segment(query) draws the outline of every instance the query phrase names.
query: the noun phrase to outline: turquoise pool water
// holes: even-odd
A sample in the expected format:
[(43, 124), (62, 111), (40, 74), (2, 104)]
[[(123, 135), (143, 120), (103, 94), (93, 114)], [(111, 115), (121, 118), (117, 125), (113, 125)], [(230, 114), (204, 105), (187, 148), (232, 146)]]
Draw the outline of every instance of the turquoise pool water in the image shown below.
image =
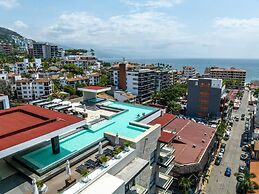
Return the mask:
[(142, 106), (138, 106), (124, 103), (107, 101), (103, 103), (106, 106), (123, 109), (126, 109), (127, 111), (122, 113), (115, 116), (109, 120), (105, 120), (92, 126), (88, 129), (82, 130), (78, 132), (60, 140), (60, 153), (56, 155), (53, 155), (51, 145), (48, 145), (39, 149), (26, 154), (22, 156), (22, 160), (29, 163), (37, 170), (43, 170), (49, 168), (51, 165), (56, 163), (69, 157), (73, 154), (88, 146), (104, 137), (104, 132), (108, 132), (117, 133), (121, 136), (129, 138), (135, 138), (146, 130), (145, 128), (129, 125), (129, 122), (137, 120), (143, 116), (143, 112), (145, 115), (158, 110), (155, 108)]

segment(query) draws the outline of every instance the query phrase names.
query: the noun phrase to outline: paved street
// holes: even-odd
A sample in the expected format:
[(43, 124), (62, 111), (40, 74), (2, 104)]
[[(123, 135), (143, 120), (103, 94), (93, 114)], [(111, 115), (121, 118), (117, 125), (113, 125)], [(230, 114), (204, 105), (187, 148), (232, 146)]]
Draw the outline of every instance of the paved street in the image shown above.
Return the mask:
[[(242, 152), (241, 149), (240, 144), (241, 140), (241, 136), (244, 131), (245, 125), (245, 121), (238, 120), (240, 121), (238, 122), (234, 122), (232, 129), (231, 135), (229, 140), (225, 142), (227, 144), (226, 147), (225, 153), (221, 162), (220, 166), (217, 166), (213, 164), (214, 166), (212, 170), (208, 185), (207, 185), (206, 189), (206, 193), (211, 194), (232, 194), (236, 193), (236, 178), (233, 174), (238, 171), (238, 168), (240, 164), (244, 164), (244, 162), (240, 160), (240, 156)], [(247, 111), (248, 103), (248, 98), (249, 92), (245, 91), (241, 106), (237, 112), (233, 111), (232, 116), (233, 117), (237, 115), (240, 119), (241, 118), (241, 114), (245, 113), (247, 117), (248, 113), (248, 109)], [(231, 168), (232, 172), (231, 177), (228, 177), (224, 176), (225, 170), (227, 166)]]

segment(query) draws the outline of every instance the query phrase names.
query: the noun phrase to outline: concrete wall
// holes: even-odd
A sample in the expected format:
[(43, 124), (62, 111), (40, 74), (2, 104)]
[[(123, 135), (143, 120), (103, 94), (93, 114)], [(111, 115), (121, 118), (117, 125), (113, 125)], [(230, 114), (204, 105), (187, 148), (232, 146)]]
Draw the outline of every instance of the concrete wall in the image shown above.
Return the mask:
[(151, 115), (140, 121), (140, 123), (148, 124), (148, 123), (157, 118), (161, 116), (162, 113), (160, 109), (159, 111), (158, 111)]
[(7, 95), (3, 96), (0, 96), (0, 103), (4, 104), (3, 105), (3, 109), (9, 109), (10, 108), (9, 99)]

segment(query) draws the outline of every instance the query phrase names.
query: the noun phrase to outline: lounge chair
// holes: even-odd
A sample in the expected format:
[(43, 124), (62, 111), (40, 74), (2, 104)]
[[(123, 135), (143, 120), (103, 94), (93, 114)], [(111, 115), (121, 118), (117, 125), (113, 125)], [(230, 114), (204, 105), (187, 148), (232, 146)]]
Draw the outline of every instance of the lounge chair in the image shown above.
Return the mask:
[(90, 168), (94, 168), (92, 169), (96, 168), (96, 161), (95, 161), (91, 159), (87, 160), (84, 164), (86, 164), (84, 165)]
[(80, 165), (76, 168), (77, 173), (78, 172), (79, 173), (86, 169), (88, 167), (82, 164)]

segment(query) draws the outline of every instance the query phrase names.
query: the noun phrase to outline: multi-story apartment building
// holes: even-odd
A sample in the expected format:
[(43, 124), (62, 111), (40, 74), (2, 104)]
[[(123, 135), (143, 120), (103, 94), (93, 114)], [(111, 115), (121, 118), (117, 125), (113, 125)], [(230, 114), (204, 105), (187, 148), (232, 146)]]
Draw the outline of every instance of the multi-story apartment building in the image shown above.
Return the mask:
[(49, 43), (38, 42), (33, 44), (33, 56), (36, 58), (40, 58), (44, 59), (55, 58), (61, 57), (61, 54), (58, 47), (59, 46)]
[(155, 71), (155, 85), (156, 91), (160, 91), (165, 88), (169, 86), (171, 83), (172, 85), (174, 81), (173, 72), (169, 70), (159, 70)]
[(147, 102), (152, 99), (152, 95), (155, 91), (159, 91), (169, 86), (169, 85), (174, 83), (174, 71), (166, 70), (160, 70), (144, 69), (136, 67), (129, 66), (129, 64), (125, 63), (121, 63), (117, 69), (111, 71), (110, 76), (111, 83), (118, 89), (126, 91), (131, 93), (137, 96), (137, 100), (141, 103)]
[(42, 96), (50, 95), (51, 94), (53, 90), (52, 81), (48, 79), (38, 79), (34, 80), (26, 79), (16, 80), (16, 87), (17, 97), (22, 99), (29, 100), (40, 98)]
[(222, 80), (220, 79), (206, 78), (202, 78), (198, 79), (189, 79), (188, 82), (188, 88), (187, 109), (187, 115), (191, 117), (210, 118), (216, 118), (220, 117), (220, 106), (221, 98), (223, 91), (224, 87), (222, 87)]
[(212, 67), (210, 68), (206, 68), (206, 75), (204, 76), (224, 80), (229, 83), (226, 85), (230, 88), (243, 88), (245, 84), (246, 74), (246, 70), (239, 69), (235, 68), (226, 68)]
[(191, 78), (195, 78), (196, 76), (196, 71), (194, 67), (190, 66), (184, 66), (183, 69), (183, 75), (186, 79)]
[(155, 73), (153, 70), (147, 69), (138, 69), (134, 70), (128, 71), (126, 73), (126, 90), (137, 96), (138, 101), (141, 103), (147, 102), (147, 101), (151, 100), (151, 99), (156, 87), (155, 86)]
[(11, 43), (1, 42), (0, 43), (0, 52), (7, 53), (5, 54), (10, 54), (14, 51), (13, 46)]
[(28, 59), (24, 59), (23, 62), (12, 64), (10, 67), (12, 72), (14, 72), (14, 73), (19, 75), (22, 74), (26, 74), (28, 73), (28, 69), (27, 68), (29, 67), (29, 63)]
[(89, 84), (92, 85), (98, 85), (99, 81), (100, 83), (100, 78), (101, 74), (96, 72), (94, 73), (92, 73), (87, 75), (89, 80)]
[(69, 55), (63, 58), (65, 59), (61, 62), (64, 64), (76, 64), (77, 66), (81, 66), (86, 67), (91, 66), (97, 62), (97, 58), (95, 56), (87, 55)]

